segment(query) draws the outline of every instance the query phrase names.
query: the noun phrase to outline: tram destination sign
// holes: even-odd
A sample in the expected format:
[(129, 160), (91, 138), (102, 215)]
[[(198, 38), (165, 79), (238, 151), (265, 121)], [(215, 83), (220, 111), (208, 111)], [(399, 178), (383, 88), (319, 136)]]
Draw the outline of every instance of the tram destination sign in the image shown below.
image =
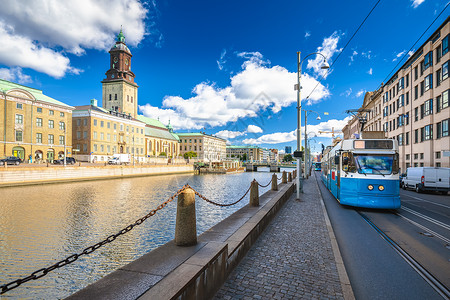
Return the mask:
[(354, 148), (357, 149), (393, 149), (393, 141), (391, 140), (355, 140), (354, 143)]

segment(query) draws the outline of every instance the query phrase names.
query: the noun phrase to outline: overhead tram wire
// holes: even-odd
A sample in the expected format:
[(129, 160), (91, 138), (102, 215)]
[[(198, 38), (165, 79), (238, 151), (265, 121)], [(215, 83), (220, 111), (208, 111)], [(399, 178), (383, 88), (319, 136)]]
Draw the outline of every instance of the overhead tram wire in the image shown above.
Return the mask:
[(381, 0), (378, 0), (372, 8), (368, 14), (359, 26), (352, 36), (347, 42), (341, 51), (333, 62), (323, 75), (322, 74), (316, 85), (313, 89), (305, 99), (305, 100), (309, 98), (327, 74), (328, 74), (331, 69), (338, 60), (341, 55), (352, 40), (374, 10), (377, 7)]
[(447, 8), (450, 4), (450, 2), (449, 0), (443, 9), (431, 23), (420, 36), (410, 48), (402, 57), (395, 66), (386, 77), (382, 82), (386, 82), (394, 71), (396, 70), (399, 65), (408, 54), (420, 40), (430, 28), (436, 21)]

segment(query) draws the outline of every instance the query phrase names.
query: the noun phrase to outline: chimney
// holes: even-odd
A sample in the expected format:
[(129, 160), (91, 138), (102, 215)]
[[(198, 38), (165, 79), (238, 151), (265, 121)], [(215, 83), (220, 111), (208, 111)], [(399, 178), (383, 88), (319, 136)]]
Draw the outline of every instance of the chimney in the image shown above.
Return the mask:
[(97, 99), (94, 98), (90, 100), (90, 104), (93, 106), (98, 106), (97, 103), (98, 102)]

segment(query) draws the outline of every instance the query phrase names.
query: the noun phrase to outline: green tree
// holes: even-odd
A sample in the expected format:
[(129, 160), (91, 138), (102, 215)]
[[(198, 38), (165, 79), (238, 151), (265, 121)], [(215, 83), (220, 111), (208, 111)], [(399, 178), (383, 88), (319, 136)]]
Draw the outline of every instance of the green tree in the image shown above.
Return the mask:
[(166, 152), (160, 152), (159, 156), (167, 156)]
[(245, 152), (242, 157), (242, 161), (246, 161), (247, 159), (247, 155)]
[(293, 161), (293, 158), (291, 154), (286, 154), (283, 158), (283, 162), (289, 162)]
[(184, 155), (185, 160), (186, 159), (190, 158), (197, 157), (197, 153), (192, 151), (188, 151), (190, 152), (186, 152)]

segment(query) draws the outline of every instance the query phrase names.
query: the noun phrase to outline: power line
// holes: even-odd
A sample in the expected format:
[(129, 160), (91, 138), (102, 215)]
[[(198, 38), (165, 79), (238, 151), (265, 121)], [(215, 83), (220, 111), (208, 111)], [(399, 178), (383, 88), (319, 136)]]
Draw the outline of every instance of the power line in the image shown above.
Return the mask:
[(390, 76), (396, 69), (397, 67), (403, 60), (413, 48), (425, 34), (436, 21), (446, 9), (449, 6), (450, 2), (450, 1), (449, 1), (442, 10), (433, 21), (420, 36), (411, 47), (402, 57), (399, 61), (386, 77), (383, 81), (385, 83), (386, 81)]
[(359, 26), (352, 36), (348, 41), (336, 58), (330, 66), (330, 68), (326, 70), (326, 71), (321, 77), (314, 88), (306, 98), (305, 100), (309, 98), (317, 87), (321, 82), (325, 76), (326, 75), (330, 72), (329, 71), (337, 61), (346, 48), (352, 40), (363, 25), (374, 10), (377, 6), (381, 0), (378, 0), (372, 8), (368, 14)]

